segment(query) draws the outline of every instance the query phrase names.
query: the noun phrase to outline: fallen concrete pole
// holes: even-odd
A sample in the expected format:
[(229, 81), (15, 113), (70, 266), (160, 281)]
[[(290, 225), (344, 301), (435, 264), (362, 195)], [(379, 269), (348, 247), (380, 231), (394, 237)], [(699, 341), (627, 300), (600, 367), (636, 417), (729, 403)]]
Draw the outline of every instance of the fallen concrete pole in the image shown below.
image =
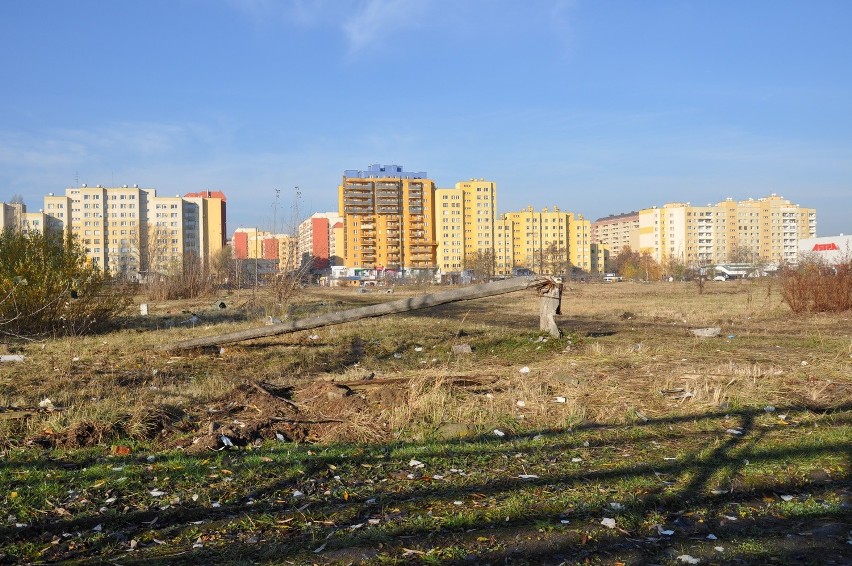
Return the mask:
[(505, 294), (531, 288), (538, 288), (550, 279), (533, 276), (512, 278), (501, 281), (469, 286), (457, 289), (404, 299), (337, 312), (328, 313), (314, 317), (207, 337), (188, 340), (164, 346), (161, 350), (172, 351), (214, 346), (294, 332), (355, 321), (362, 319), (418, 310), (444, 304)]

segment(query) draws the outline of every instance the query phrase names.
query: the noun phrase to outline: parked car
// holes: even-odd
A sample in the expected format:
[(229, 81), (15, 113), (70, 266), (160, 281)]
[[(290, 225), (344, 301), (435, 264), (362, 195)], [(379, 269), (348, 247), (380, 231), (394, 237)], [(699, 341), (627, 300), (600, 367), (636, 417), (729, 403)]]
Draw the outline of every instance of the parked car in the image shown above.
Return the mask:
[(716, 275), (713, 280), (716, 281), (720, 281), (722, 282), (727, 281), (728, 277), (726, 275), (722, 274), (718, 275)]

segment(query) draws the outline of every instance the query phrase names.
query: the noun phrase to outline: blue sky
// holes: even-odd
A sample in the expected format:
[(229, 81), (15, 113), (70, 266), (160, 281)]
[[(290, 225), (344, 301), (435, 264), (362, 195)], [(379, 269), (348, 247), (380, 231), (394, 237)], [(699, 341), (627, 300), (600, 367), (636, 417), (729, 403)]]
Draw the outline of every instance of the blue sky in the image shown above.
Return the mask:
[(21, 193), (32, 211), (41, 207), (41, 196), (79, 183), (155, 187), (163, 196), (207, 189), (224, 190), (229, 200), (229, 231), (241, 225), (271, 227), (277, 189), (281, 190), (278, 223), (337, 207), (336, 189), (344, 169), (362, 169), (373, 163), (394, 163), (429, 174), (441, 188), (474, 177), (498, 182), (498, 211), (557, 205), (591, 219), (677, 200), (701, 204), (777, 194), (818, 210), (818, 235), (852, 234), (852, 2), (763, 0), (669, 1), (646, 0), (31, 0), (0, 2), (0, 201)]

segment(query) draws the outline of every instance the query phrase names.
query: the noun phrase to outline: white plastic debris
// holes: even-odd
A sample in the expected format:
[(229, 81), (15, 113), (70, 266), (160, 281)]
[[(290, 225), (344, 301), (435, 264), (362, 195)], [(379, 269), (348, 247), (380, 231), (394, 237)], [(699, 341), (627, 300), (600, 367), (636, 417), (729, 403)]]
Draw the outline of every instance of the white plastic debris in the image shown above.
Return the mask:
[(616, 527), (616, 522), (614, 518), (603, 518), (600, 524), (608, 528), (612, 529)]
[(783, 501), (788, 502), (794, 499), (794, 497), (790, 495), (781, 495), (780, 497)]
[(100, 532), (104, 529), (103, 528), (102, 524), (99, 524), (94, 527), (93, 528), (92, 530), (96, 532)]
[(770, 413), (775, 411), (775, 407), (771, 405), (767, 405), (764, 409), (765, 412)]
[(24, 355), (16, 354), (10, 354), (8, 355), (0, 355), (0, 362), (22, 362), (26, 359)]
[(498, 429), (494, 429), (493, 434), (498, 437), (502, 437), (501, 438), (505, 436), (505, 432), (502, 431)]
[(615, 502), (610, 502), (609, 505), (610, 508), (617, 511), (623, 510), (623, 506), (621, 503)]
[(424, 347), (418, 346), (414, 348), (415, 353), (416, 352), (422, 352)]
[(525, 401), (521, 400), (517, 400), (516, 402), (516, 406), (520, 408), (524, 408), (526, 406)]
[(523, 367), (519, 369), (519, 371), (522, 374), (527, 374), (530, 372), (530, 368), (526, 366)]
[(571, 461), (573, 462), (571, 463), (579, 463), (583, 461), (582, 458), (578, 457), (573, 457)]
[(688, 564), (700, 564), (700, 559), (685, 554), (677, 556), (677, 560), (683, 563)]
[(315, 334), (313, 334), (308, 337), (311, 340), (317, 340), (319, 339), (319, 335)]
[(670, 529), (664, 529), (660, 526), (658, 524), (658, 534), (665, 536), (669, 536), (674, 535), (675, 531)]
[(712, 534), (708, 534), (706, 538), (709, 540), (717, 540), (717, 538), (714, 534), (710, 533)]
[(233, 447), (234, 445), (230, 438), (227, 436), (223, 435), (220, 438), (221, 441), (224, 447)]
[(294, 490), (292, 493), (292, 497), (296, 498), (303, 497), (304, 495), (304, 493), (299, 490)]
[(155, 497), (159, 497), (165, 494), (166, 493), (160, 490), (156, 489), (154, 490), (152, 490), (149, 492), (151, 496)]
[(39, 402), (39, 407), (47, 410), (50, 411), (54, 410), (54, 406), (50, 398), (45, 398)]
[(559, 403), (564, 403), (566, 402), (566, 398), (561, 396), (557, 396), (554, 400), (554, 402)]
[(730, 429), (726, 429), (726, 433), (737, 436), (743, 434), (743, 433), (742, 429), (736, 428), (728, 428)]
[(537, 479), (540, 477), (534, 474), (520, 474), (518, 477), (521, 479)]
[(411, 467), (418, 468), (422, 468), (426, 465), (421, 462), (415, 459), (411, 459), (413, 460), (410, 460), (409, 465)]
[(724, 552), (724, 547), (720, 546), (715, 546), (714, 549), (715, 550), (718, 552)]

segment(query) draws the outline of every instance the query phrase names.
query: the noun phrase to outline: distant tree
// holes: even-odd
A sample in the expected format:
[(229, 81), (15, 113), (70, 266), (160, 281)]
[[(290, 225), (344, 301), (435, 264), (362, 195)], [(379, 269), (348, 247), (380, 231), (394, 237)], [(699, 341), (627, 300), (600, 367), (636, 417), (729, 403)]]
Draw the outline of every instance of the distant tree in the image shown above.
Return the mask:
[(556, 275), (570, 271), (571, 266), (568, 249), (563, 245), (557, 242), (552, 242), (543, 249), (541, 265), (541, 269), (542, 273), (547, 274)]
[(475, 279), (487, 280), (494, 276), (495, 272), (495, 258), (492, 250), (477, 250), (467, 254), (464, 259), (464, 269), (473, 272)]
[(9, 204), (19, 204), (24, 205), (24, 199), (22, 195), (20, 194), (15, 194), (8, 200)]
[(629, 247), (631, 246), (624, 246), (617, 256), (611, 260), (610, 265), (611, 271), (626, 279), (630, 279), (634, 278), (639, 268), (640, 260), (640, 254)]

